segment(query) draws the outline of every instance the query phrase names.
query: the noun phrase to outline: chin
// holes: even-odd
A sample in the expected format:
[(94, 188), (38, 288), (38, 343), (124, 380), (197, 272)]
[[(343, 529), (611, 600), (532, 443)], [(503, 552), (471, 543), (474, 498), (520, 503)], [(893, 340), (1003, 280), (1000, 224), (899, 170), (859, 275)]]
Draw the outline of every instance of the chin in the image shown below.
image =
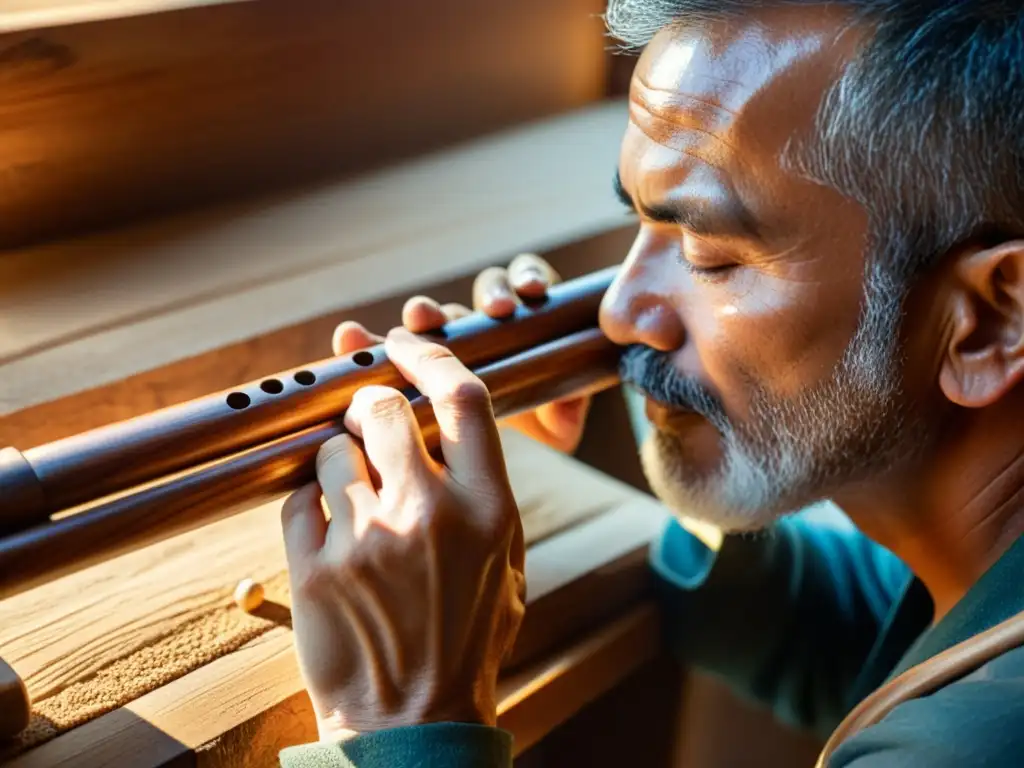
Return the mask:
[(643, 442), (640, 453), (642, 467), (653, 492), (676, 516), (710, 525), (724, 533), (737, 533), (764, 530), (781, 516), (770, 502), (772, 482), (759, 463), (749, 459), (737, 451), (723, 450), (714, 462), (707, 461), (707, 457), (689, 457), (680, 438), (669, 431), (654, 429)]

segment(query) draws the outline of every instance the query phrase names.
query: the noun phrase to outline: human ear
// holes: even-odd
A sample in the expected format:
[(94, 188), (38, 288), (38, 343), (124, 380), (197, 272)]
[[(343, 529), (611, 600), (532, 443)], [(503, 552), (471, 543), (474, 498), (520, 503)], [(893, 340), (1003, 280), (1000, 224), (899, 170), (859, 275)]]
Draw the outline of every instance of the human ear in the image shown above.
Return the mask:
[(997, 401), (1015, 387), (1024, 375), (1024, 241), (1010, 241), (994, 247), (964, 254), (955, 267), (955, 280), (951, 295), (952, 309), (946, 321), (949, 325), (948, 345), (941, 365), (939, 383), (946, 397), (960, 406), (974, 408), (984, 407)]

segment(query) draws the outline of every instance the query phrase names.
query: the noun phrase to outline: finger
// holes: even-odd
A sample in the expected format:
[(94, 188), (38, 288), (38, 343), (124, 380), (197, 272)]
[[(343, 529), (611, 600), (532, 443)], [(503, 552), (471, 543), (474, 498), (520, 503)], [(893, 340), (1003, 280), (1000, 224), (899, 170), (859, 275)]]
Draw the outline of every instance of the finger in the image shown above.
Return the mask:
[(393, 329), (385, 340), (385, 352), (403, 376), (430, 400), (439, 429), (442, 454), (450, 471), (463, 486), (479, 490), (494, 489), (494, 484), (507, 482), (500, 440), (488, 391), (482, 381), (470, 371), (445, 347), (416, 337), (402, 329)]
[[(372, 385), (357, 390), (344, 417), (344, 425), (353, 435), (362, 439), (366, 457), (380, 476), (382, 492), (394, 492), (423, 477), (427, 468), (433, 466), (409, 401), (397, 390), (387, 387)], [(395, 329), (413, 338), (417, 338), (404, 329)]]
[(281, 519), (286, 558), (290, 570), (300, 569), (310, 559), (317, 556), (323, 546), (327, 530), (327, 523), (321, 503), (321, 490), (319, 484), (314, 482), (306, 485), (291, 494), (284, 503), (281, 510)]
[(364, 326), (354, 321), (345, 321), (337, 326), (332, 337), (332, 350), (335, 355), (342, 355), (382, 343), (384, 338), (366, 330)]
[(419, 334), (433, 331), (443, 326), (448, 319), (439, 303), (433, 299), (425, 296), (417, 296), (405, 301), (402, 312), (402, 325), (412, 332)]
[(548, 403), (536, 409), (535, 413), (540, 424), (550, 435), (556, 439), (563, 450), (572, 450), (577, 446), (569, 444), (581, 437), (582, 425), (585, 421), (592, 401), (590, 397), (581, 397)]
[(513, 259), (508, 268), (508, 281), (511, 287), (519, 295), (525, 298), (540, 298), (544, 296), (549, 288), (561, 281), (560, 275), (545, 260), (534, 254), (527, 253), (519, 255)]
[(519, 302), (507, 279), (507, 273), (505, 269), (500, 267), (489, 267), (478, 274), (474, 281), (472, 294), (473, 298), (473, 307), (491, 317), (500, 318), (511, 315), (515, 310)]
[(446, 303), (441, 307), (446, 317), (448, 322), (462, 318), (472, 314), (472, 310), (460, 304), (454, 303)]
[(326, 535), (323, 550), (330, 562), (338, 562), (345, 557), (354, 542), (364, 531), (369, 519), (376, 511), (378, 499), (373, 489), (363, 454), (350, 435), (343, 434), (325, 442), (319, 449), (316, 460), (317, 477), (331, 517)]

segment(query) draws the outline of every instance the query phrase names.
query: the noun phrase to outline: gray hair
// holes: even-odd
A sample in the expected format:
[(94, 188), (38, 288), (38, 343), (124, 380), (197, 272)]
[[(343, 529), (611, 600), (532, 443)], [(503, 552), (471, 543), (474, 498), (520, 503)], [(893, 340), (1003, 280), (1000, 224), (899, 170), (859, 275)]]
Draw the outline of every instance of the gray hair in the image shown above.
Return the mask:
[[(876, 261), (874, 280), (905, 287), (958, 244), (974, 241), (990, 242), (1024, 235), (1024, 8), (1018, 0), (834, 0), (851, 11), (851, 25), (862, 25), (870, 32), (866, 42), (822, 100), (810, 140), (791, 142), (782, 160), (787, 167), (858, 202), (868, 215), (871, 260)], [(610, 34), (628, 50), (643, 46), (663, 27), (693, 28), (711, 20), (734, 18), (766, 6), (804, 6), (816, 4), (794, 0), (609, 0), (605, 18)]]

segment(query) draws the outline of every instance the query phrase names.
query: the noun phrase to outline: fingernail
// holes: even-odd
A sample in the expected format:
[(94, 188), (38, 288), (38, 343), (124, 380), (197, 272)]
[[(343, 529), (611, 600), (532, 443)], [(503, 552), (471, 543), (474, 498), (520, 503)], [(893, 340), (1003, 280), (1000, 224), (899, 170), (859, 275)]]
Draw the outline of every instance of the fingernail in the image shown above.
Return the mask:
[(513, 299), (511, 292), (503, 286), (495, 286), (490, 289), (487, 295), (489, 300), (493, 302), (508, 301)]
[(534, 267), (526, 267), (516, 277), (516, 283), (521, 286), (525, 284), (534, 283), (543, 283), (545, 278), (543, 273), (538, 269)]

